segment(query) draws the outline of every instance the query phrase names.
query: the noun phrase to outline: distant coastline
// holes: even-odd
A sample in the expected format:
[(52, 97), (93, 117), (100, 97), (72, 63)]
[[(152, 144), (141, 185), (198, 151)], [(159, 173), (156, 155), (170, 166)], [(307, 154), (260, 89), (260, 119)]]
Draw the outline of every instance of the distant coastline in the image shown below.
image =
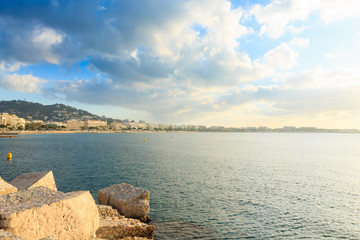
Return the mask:
[(271, 128), (266, 126), (250, 127), (231, 127), (215, 125), (211, 126), (188, 124), (149, 123), (144, 120), (137, 121), (126, 119), (114, 119), (103, 116), (101, 117), (83, 110), (61, 104), (47, 105), (17, 100), (18, 101), (0, 101), (0, 135), (2, 131), (18, 131), (22, 134), (57, 133), (97, 133), (150, 132), (249, 132), (272, 133), (360, 133), (359, 129), (330, 129), (307, 126), (302, 126), (298, 127), (289, 125), (278, 128)]
[(81, 134), (79, 133), (94, 134), (129, 133), (206, 133), (204, 132), (211, 133), (360, 133), (359, 131), (343, 130), (336, 130), (329, 129), (328, 131), (324, 130), (314, 131), (178, 131), (156, 130), (153, 131), (149, 130), (127, 130), (122, 131), (100, 130), (91, 131), (81, 130), (70, 131), (66, 130), (42, 130), (36, 131), (32, 130), (24, 131), (0, 131), (0, 138), (11, 138), (17, 135), (43, 134)]

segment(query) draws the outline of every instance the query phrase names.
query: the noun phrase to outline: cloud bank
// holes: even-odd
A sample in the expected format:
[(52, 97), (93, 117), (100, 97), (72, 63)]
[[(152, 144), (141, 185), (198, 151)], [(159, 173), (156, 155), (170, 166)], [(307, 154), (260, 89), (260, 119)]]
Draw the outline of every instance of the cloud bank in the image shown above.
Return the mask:
[[(254, 114), (305, 114), (344, 109), (359, 109), (359, 105), (351, 103), (359, 100), (355, 93), (360, 84), (358, 73), (344, 70), (328, 70), (319, 66), (308, 69), (298, 69), (301, 49), (307, 49), (312, 42), (311, 37), (298, 35), (309, 28), (307, 21), (317, 15), (324, 25), (351, 17), (360, 17), (357, 1), (348, 0), (346, 5), (339, 1), (309, 0), (274, 1), (267, 5), (254, 5), (246, 9), (241, 7), (235, 8), (228, 0), (177, 0), (123, 1), (89, 0), (65, 1), (23, 1), (19, 3), (12, 1), (5, 2), (0, 9), (0, 83), (2, 88), (24, 92), (33, 92), (83, 103), (118, 106), (146, 111), (165, 121), (181, 122), (231, 110), (235, 107), (240, 109), (248, 104), (266, 103), (266, 109), (262, 106), (254, 109)], [(69, 67), (87, 60), (87, 70), (93, 77), (67, 80), (47, 80), (36, 76), (36, 72), (25, 73), (17, 72), (25, 66), (29, 67), (41, 64)], [(255, 38), (270, 46), (260, 54), (252, 55), (243, 45)]]

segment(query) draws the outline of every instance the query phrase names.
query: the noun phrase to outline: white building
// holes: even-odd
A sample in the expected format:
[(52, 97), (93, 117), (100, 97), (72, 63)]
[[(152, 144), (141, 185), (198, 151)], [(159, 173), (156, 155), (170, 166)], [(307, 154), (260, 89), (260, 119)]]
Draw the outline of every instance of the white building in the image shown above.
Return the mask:
[(86, 129), (93, 128), (105, 128), (107, 127), (107, 123), (106, 121), (96, 120), (90, 120), (88, 119), (84, 121), (84, 126)]
[(126, 121), (121, 123), (125, 126), (127, 127), (125, 128), (136, 129), (137, 130), (139, 126), (138, 125), (138, 124), (139, 123)]
[(21, 118), (19, 118), (15, 115), (6, 113), (0, 113), (0, 124), (7, 126), (9, 128), (19, 129), (20, 128), (25, 129), (25, 123), (26, 123), (25, 119)]
[(111, 129), (116, 131), (126, 129), (127, 127), (120, 122), (112, 122), (110, 126), (111, 126)]
[(82, 130), (80, 129), (84, 128), (85, 123), (83, 122), (85, 121), (73, 120), (69, 120), (67, 121), (66, 122), (66, 128), (69, 130)]

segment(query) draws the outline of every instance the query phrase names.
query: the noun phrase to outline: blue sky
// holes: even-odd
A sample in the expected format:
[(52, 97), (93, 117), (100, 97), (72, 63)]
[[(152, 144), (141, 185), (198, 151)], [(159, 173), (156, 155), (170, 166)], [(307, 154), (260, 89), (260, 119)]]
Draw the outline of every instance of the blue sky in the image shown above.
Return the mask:
[(260, 1), (240, 0), (236, 1), (218, 0), (141, 0), (17, 1), (0, 0), (0, 100), (24, 99), (45, 104), (62, 103), (87, 110), (96, 114), (121, 119), (129, 119), (178, 124), (222, 125), (235, 127), (250, 126), (280, 127), (285, 125), (336, 128), (360, 128), (360, 46), (360, 3), (356, 0), (284, 0)]

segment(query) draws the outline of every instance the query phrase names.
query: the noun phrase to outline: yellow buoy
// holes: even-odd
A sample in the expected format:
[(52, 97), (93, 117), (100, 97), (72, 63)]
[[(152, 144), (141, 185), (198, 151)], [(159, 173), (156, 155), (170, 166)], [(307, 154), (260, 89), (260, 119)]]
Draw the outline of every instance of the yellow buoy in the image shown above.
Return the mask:
[(12, 153), (8, 153), (7, 155), (7, 159), (10, 160), (12, 159)]
[(145, 138), (143, 141), (144, 142), (146, 142)]

